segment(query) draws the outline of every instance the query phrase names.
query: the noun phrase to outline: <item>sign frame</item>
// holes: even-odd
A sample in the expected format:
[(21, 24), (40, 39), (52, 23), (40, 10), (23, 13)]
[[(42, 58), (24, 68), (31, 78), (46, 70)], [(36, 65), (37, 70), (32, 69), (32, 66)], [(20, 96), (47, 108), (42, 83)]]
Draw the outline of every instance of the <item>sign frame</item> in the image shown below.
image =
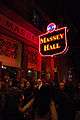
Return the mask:
[[(68, 49), (67, 36), (67, 27), (64, 27), (57, 29), (54, 31), (49, 31), (43, 34), (39, 35), (39, 52), (41, 56), (54, 56), (62, 54), (64, 54)], [(65, 38), (64, 36), (65, 40), (65, 46), (64, 50), (61, 51), (61, 52), (53, 54), (54, 55), (44, 55), (41, 53), (40, 46), (40, 37), (41, 37), (50, 33), (52, 33), (56, 31), (56, 32), (64, 29), (65, 31)]]

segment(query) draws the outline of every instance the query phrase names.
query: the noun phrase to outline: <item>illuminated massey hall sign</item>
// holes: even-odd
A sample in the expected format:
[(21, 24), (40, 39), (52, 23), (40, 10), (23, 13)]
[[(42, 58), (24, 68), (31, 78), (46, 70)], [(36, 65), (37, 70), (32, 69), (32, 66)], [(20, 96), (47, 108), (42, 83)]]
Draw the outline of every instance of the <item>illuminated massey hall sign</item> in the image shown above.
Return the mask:
[(47, 32), (46, 33), (39, 36), (39, 51), (41, 55), (49, 56), (52, 55), (52, 56), (64, 53), (65, 51), (66, 53), (67, 47), (67, 36), (66, 35), (67, 31), (67, 27), (62, 27), (64, 28), (57, 29), (53, 31), (53, 29), (51, 32), (51, 30)]

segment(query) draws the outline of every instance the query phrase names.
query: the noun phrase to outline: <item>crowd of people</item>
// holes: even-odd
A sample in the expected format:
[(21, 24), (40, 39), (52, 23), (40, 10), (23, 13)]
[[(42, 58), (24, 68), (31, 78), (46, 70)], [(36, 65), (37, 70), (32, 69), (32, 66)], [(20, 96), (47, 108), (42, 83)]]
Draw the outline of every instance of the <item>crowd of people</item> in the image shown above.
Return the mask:
[[(57, 85), (53, 84), (54, 81), (53, 81), (49, 83), (45, 82), (40, 79), (34, 80), (36, 81), (27, 80), (24, 78), (23, 77), (21, 81), (15, 80), (12, 81), (9, 77), (10, 76), (5, 76), (5, 81), (0, 81), (0, 120), (79, 120), (80, 118), (80, 117), (78, 117), (80, 113), (79, 114), (80, 108), (80, 87), (79, 85), (77, 90), (73, 89), (75, 88), (71, 85), (73, 84), (67, 85), (66, 86), (63, 82)], [(75, 92), (76, 91), (78, 92)]]

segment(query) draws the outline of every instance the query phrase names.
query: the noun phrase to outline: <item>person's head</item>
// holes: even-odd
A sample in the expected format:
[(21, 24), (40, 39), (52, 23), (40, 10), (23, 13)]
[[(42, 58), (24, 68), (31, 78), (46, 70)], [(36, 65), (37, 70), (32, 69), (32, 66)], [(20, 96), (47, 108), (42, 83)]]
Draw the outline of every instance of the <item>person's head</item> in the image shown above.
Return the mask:
[(21, 81), (20, 83), (20, 87), (23, 88), (24, 88), (24, 81)]
[(37, 82), (39, 90), (43, 84), (41, 79), (38, 79)]
[(60, 90), (64, 90), (64, 82), (60, 82), (59, 84), (59, 88)]
[(42, 84), (42, 80), (40, 79), (37, 80), (38, 85)]
[(26, 88), (29, 88), (31, 86), (29, 81), (27, 81), (26, 84)]

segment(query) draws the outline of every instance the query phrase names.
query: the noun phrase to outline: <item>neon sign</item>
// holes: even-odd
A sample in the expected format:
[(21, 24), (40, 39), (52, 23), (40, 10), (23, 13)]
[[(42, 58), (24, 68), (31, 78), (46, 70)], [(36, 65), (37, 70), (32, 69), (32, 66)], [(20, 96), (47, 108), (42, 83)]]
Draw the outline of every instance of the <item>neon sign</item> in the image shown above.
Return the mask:
[(47, 31), (50, 31), (48, 32), (53, 31), (56, 29), (56, 24), (54, 23), (50, 23), (47, 27)]
[(67, 31), (67, 27), (62, 27), (64, 28), (57, 29), (53, 31), (54, 30), (51, 30), (47, 32), (46, 33), (39, 36), (39, 51), (41, 55), (48, 56), (52, 56), (60, 54), (64, 54), (66, 52), (67, 48), (67, 33), (66, 35)]

